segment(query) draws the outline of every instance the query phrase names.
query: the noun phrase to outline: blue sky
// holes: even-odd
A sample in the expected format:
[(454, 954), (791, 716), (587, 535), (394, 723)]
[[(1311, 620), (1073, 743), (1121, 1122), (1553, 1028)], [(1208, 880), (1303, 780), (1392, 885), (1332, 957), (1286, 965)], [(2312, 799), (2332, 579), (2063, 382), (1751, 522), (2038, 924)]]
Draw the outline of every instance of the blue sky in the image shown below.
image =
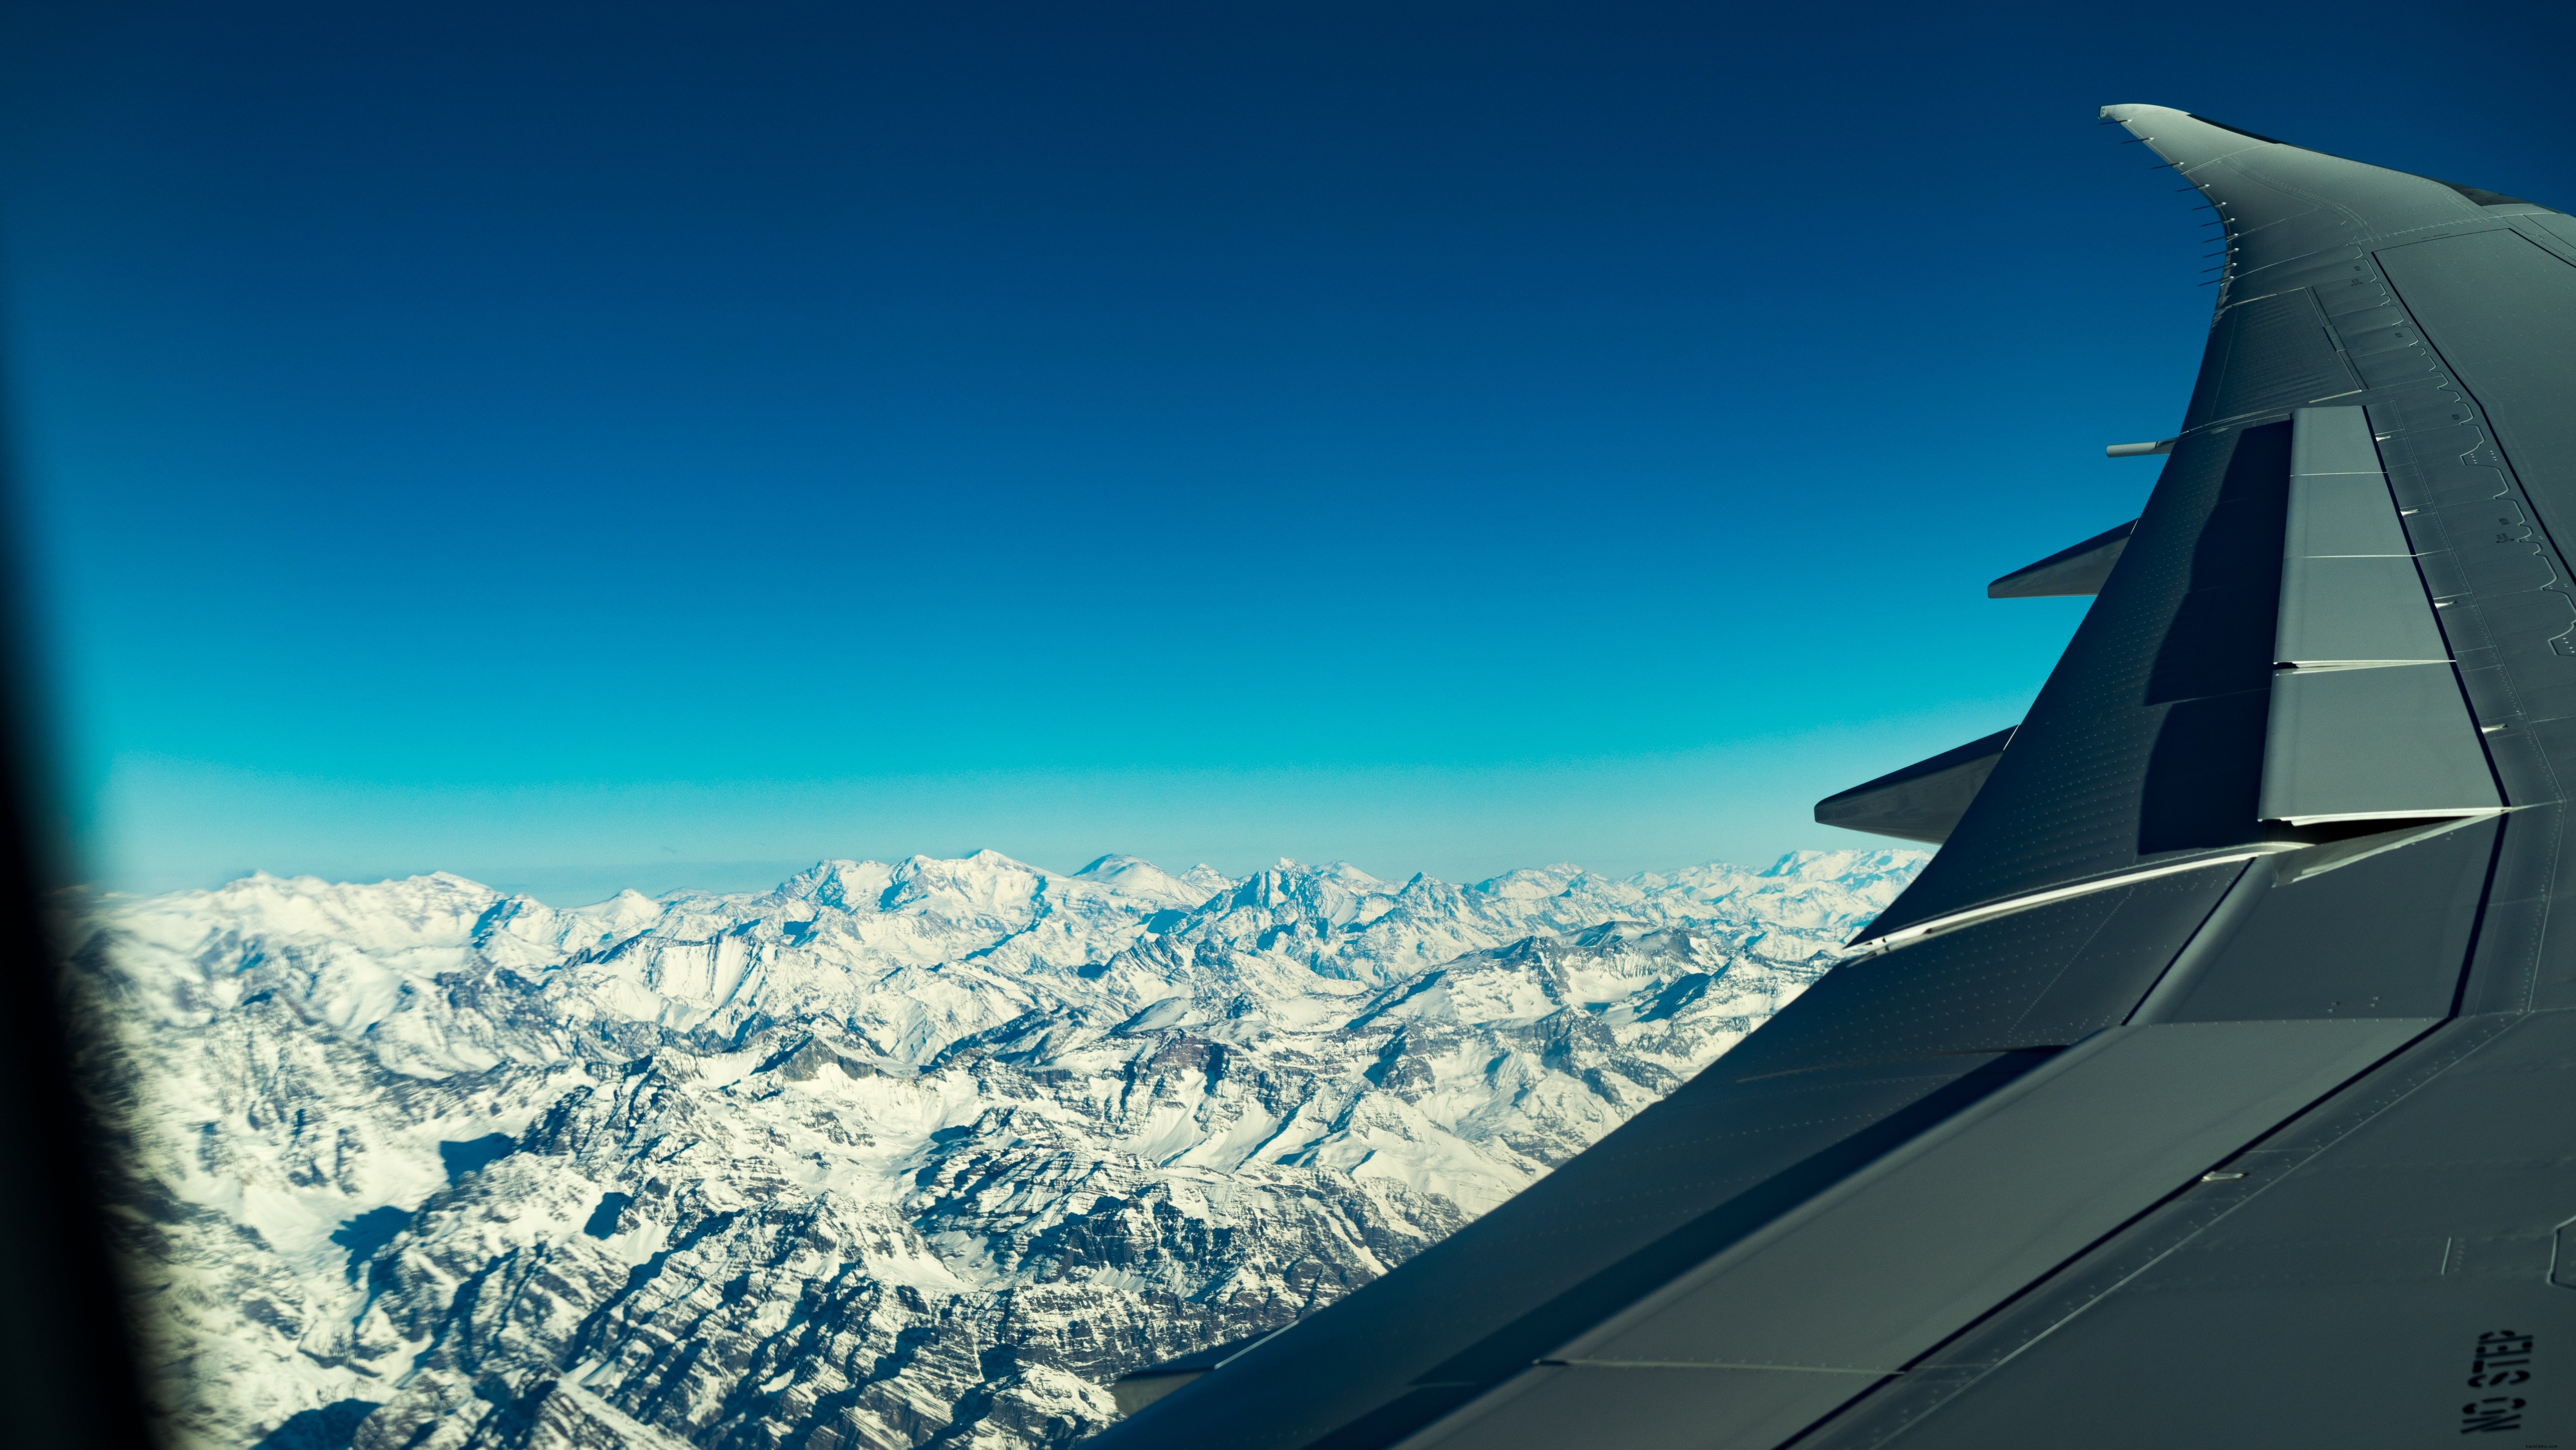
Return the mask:
[(2336, 12), (2240, 5), (2119, 12), (1597, 5), (283, 6), (18, 8), (0, 39), (0, 247), (21, 578), (60, 799), (90, 878), (137, 890), (209, 883), (253, 868), (360, 878), (450, 868), (571, 901), (623, 884), (753, 886), (813, 857), (995, 849), (1063, 869), (1110, 850), (1244, 871), (1283, 854), (1456, 879), (1561, 858), (1620, 872), (1866, 841), (1807, 821), (1814, 798), (2016, 719), (2080, 615), (2080, 601), (1986, 601), (1984, 580), (2134, 514), (2156, 469), (2099, 449), (2169, 432), (2184, 404), (2210, 307), (2192, 200), (2092, 113), (2104, 101), (2169, 103), (2308, 145), (2564, 205), (2576, 201), (2561, 85), (2567, 23), (2532, 5)]

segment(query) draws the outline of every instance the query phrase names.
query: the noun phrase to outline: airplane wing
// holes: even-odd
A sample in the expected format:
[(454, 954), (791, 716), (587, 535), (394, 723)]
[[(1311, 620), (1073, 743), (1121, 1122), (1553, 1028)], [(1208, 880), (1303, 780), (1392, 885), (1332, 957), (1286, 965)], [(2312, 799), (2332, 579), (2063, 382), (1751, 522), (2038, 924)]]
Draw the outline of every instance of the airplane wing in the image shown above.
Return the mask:
[(1998, 594), (2099, 591), (2075, 637), (2018, 727), (1831, 798), (1835, 821), (1944, 844), (1842, 965), (1685, 1087), (1499, 1208), (1374, 1283), (1280, 1333), (1159, 1375), (1154, 1401), (1092, 1442), (1112, 1447), (1726, 1447), (2327, 1445), (2576, 1444), (2576, 922), (2553, 915), (2576, 870), (2565, 827), (2576, 770), (2576, 579), (2557, 533), (2576, 530), (2576, 218), (2497, 194), (2339, 159), (2160, 107), (2105, 108), (2203, 196), (2225, 255), (2205, 358), (2177, 437), (2118, 450), (2169, 455), (2140, 519), (1995, 583)]

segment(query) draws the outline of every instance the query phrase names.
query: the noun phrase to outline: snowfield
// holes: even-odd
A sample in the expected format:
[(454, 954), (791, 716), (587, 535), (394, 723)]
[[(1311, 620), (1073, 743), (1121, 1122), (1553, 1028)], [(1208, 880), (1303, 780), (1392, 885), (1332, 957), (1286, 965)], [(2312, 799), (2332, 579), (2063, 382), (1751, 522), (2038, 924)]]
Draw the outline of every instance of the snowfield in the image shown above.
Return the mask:
[(1921, 866), (1919, 851), (1798, 852), (1760, 871), (1721, 865), (1615, 881), (1562, 865), (1460, 886), (1286, 863), (1243, 879), (1112, 856), (1067, 876), (998, 856), (820, 864), (763, 895), (633, 895), (563, 911), (445, 874), (364, 885), (255, 876), (210, 891), (91, 902), (74, 925), (74, 982), (110, 1027), (90, 1066), (131, 1140), (118, 1206), (154, 1343), (150, 1372), (182, 1447), (1059, 1446), (1116, 1418), (1105, 1384), (1130, 1368), (1275, 1325), (1347, 1293), (1525, 1186), (1700, 1070), (1812, 981)]

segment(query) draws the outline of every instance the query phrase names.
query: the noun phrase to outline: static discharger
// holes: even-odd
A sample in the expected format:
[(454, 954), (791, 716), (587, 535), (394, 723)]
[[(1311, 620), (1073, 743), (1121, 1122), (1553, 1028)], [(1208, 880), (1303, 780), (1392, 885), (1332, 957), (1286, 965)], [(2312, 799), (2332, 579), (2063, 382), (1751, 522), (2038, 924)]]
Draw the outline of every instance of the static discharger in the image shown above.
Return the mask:
[(2105, 457), (2116, 458), (2169, 454), (2177, 440), (2168, 438), (2160, 441), (2112, 444), (2105, 447)]

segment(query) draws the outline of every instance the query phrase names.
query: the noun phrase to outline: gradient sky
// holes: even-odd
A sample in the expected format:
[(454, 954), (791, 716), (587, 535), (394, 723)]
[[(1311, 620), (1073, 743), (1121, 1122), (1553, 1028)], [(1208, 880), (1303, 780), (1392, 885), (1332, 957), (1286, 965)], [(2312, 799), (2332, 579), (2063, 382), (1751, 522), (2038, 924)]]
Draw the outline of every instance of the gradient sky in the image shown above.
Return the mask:
[(366, 878), (444, 868), (574, 901), (623, 885), (753, 887), (813, 857), (996, 849), (1061, 870), (1110, 850), (1243, 872), (1282, 855), (1463, 879), (1556, 859), (1622, 872), (1870, 841), (1809, 822), (1814, 798), (2017, 719), (2080, 615), (2081, 601), (1986, 601), (1986, 579), (2135, 514), (2157, 466), (2099, 450), (2173, 429), (2211, 306), (2194, 199), (2093, 114), (2104, 101), (2167, 103), (2322, 149), (2565, 205), (2576, 203), (2562, 11), (2541, 5), (2130, 9), (1426, 4), (14, 7), (0, 32), (0, 245), (21, 574), (62, 802), (92, 878), (134, 890), (206, 884), (252, 869)]

